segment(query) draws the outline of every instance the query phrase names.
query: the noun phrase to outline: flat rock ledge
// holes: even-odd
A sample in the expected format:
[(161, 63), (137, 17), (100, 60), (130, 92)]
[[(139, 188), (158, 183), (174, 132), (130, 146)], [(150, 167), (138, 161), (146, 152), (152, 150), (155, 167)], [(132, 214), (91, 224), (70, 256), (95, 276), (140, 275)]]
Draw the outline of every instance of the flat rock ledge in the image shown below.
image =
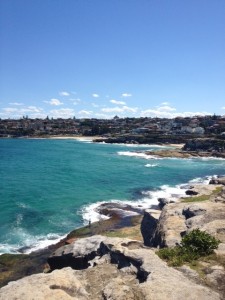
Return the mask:
[[(0, 290), (0, 300), (16, 300), (47, 299), (62, 300), (72, 299), (85, 300), (89, 299), (98, 300), (132, 300), (165, 300), (169, 299), (178, 300), (186, 299), (191, 300), (217, 300), (221, 299), (219, 294), (204, 286), (198, 284), (193, 280), (188, 278), (181, 272), (170, 267), (156, 255), (154, 251), (143, 246), (141, 242), (128, 239), (115, 238), (111, 238), (100, 236), (94, 236), (78, 240), (69, 245), (59, 248), (49, 259), (49, 264), (54, 271), (47, 274), (37, 274), (26, 277), (17, 281), (11, 282)], [(73, 269), (68, 264), (72, 264)]]

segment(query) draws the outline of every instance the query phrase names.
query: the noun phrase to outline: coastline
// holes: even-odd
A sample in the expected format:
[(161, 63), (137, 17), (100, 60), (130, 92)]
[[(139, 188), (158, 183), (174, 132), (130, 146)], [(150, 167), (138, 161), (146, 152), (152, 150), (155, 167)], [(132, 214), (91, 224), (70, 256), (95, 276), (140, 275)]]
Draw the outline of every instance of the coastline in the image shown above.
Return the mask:
[[(69, 245), (73, 246), (75, 241), (80, 239), (87, 238), (94, 236), (102, 236), (108, 238), (116, 238), (133, 240), (140, 244), (142, 248), (146, 248), (143, 243), (145, 243), (145, 237), (146, 231), (143, 232), (143, 228), (151, 227), (156, 220), (160, 220), (163, 211), (160, 205), (151, 209), (143, 210), (136, 208), (136, 215), (130, 215), (130, 211), (134, 209), (128, 205), (118, 206), (118, 204), (108, 203), (107, 202), (101, 206), (101, 212), (111, 218), (95, 222), (73, 230), (66, 235), (66, 237), (55, 243), (45, 248), (34, 251), (29, 254), (4, 254), (0, 256), (0, 288), (7, 285), (9, 282), (18, 280), (27, 276), (40, 273), (48, 273), (52, 271), (47, 263), (48, 259), (61, 247)], [(186, 193), (188, 191), (194, 195), (197, 193), (199, 198), (207, 195), (208, 199), (217, 197), (217, 189), (222, 186), (220, 180), (224, 181), (225, 185), (225, 176), (222, 179), (214, 178), (212, 184), (209, 184), (209, 178), (201, 183), (194, 182), (192, 185), (190, 181), (186, 186), (185, 190), (186, 197), (190, 198), (190, 194)], [(165, 204), (169, 209), (171, 202), (171, 207), (175, 209), (181, 205), (188, 205), (188, 201), (186, 201), (184, 197), (180, 197), (177, 201), (177, 205), (172, 201)], [(121, 213), (121, 209), (123, 209), (123, 213)]]
[[(47, 258), (51, 255), (51, 253), (63, 245), (67, 245), (79, 239), (98, 234), (113, 237), (131, 238), (133, 239), (142, 241), (142, 237), (140, 231), (140, 226), (144, 210), (145, 208), (139, 209), (139, 214), (131, 216), (126, 212), (131, 210), (130, 209), (121, 211), (121, 207), (115, 206), (115, 203), (109, 203), (112, 205), (111, 210), (106, 213), (112, 216), (107, 220), (103, 220), (96, 222), (94, 222), (89, 225), (78, 228), (68, 233), (65, 238), (60, 239), (56, 244), (53, 240), (50, 246), (34, 251), (28, 254), (23, 253), (16, 255), (3, 254), (0, 258), (0, 266), (3, 258), (4, 264), (4, 268), (9, 270), (7, 272), (3, 271), (0, 277), (0, 285), (5, 285), (8, 281), (16, 280), (25, 276), (37, 273), (49, 271), (46, 265)], [(72, 137), (77, 140), (85, 140), (92, 141), (93, 137), (85, 137)], [(16, 274), (10, 274), (13, 276), (5, 280), (3, 277), (8, 273), (13, 273), (15, 269)], [(178, 144), (168, 144), (162, 145), (159, 146), (165, 146), (176, 147)], [(59, 137), (55, 139), (70, 139), (71, 137)], [(191, 186), (189, 182), (183, 185), (187, 185), (186, 190)], [(160, 212), (159, 207), (156, 211)], [(104, 206), (103, 210), (107, 210)], [(185, 191), (184, 187), (182, 191)]]

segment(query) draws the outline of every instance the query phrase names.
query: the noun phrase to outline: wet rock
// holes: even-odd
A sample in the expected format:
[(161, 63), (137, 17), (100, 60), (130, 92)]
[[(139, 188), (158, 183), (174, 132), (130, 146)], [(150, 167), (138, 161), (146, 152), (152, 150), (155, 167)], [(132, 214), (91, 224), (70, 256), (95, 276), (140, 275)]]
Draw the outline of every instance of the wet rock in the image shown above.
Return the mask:
[(225, 185), (225, 177), (215, 177), (217, 178), (212, 178), (209, 183), (210, 184), (220, 184)]

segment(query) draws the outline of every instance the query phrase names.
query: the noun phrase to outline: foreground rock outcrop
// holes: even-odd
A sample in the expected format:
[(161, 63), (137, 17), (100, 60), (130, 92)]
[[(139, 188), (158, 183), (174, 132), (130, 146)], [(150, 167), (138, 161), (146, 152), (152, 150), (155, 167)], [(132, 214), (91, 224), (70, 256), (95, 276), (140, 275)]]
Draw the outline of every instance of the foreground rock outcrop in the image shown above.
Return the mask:
[[(85, 238), (70, 245), (62, 247), (53, 254), (52, 259), (57, 257), (58, 260), (64, 260), (64, 256), (69, 256), (81, 259), (88, 256), (88, 268), (81, 270), (74, 270), (69, 267), (54, 271), (48, 274), (38, 274), (26, 277), (15, 282), (11, 282), (0, 290), (0, 299), (19, 299), (27, 300), (34, 299), (78, 299), (82, 300), (91, 299), (129, 300), (134, 299), (139, 300), (189, 299), (220, 300), (219, 294), (204, 286), (200, 285), (189, 279), (179, 271), (169, 267), (150, 248), (144, 248), (140, 242), (127, 239), (114, 238), (110, 238), (99, 236), (94, 236), (89, 238)], [(53, 268), (57, 268), (56, 263)]]
[[(154, 230), (149, 227), (149, 240), (144, 244), (155, 247), (172, 247), (180, 244), (183, 235), (194, 229), (198, 228), (211, 234), (221, 241), (223, 243), (225, 243), (225, 188), (223, 188), (215, 197), (212, 193), (211, 200), (208, 201), (171, 203), (165, 206), (164, 207), (158, 221), (156, 219), (157, 225)], [(210, 195), (215, 187), (210, 185), (206, 186), (200, 186), (195, 188), (194, 190), (198, 194), (203, 187), (204, 190), (204, 196)], [(150, 217), (152, 221), (152, 216)]]

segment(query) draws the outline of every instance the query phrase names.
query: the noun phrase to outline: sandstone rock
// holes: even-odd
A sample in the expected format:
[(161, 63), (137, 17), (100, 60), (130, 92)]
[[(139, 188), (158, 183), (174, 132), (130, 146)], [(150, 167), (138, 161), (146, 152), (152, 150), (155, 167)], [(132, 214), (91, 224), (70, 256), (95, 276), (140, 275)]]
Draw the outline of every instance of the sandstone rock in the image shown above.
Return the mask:
[(111, 281), (103, 290), (103, 299), (116, 300), (126, 300), (145, 299), (145, 297), (141, 290), (131, 284), (128, 283), (130, 282), (125, 282), (123, 279), (119, 278), (115, 278), (115, 280)]
[(214, 236), (222, 242), (224, 242), (225, 244), (225, 218), (224, 220), (220, 219), (218, 219), (204, 224), (201, 228), (203, 231), (207, 231), (210, 234)]
[[(106, 261), (93, 267), (82, 270), (74, 270), (67, 268), (56, 270), (49, 274), (39, 274), (26, 277), (16, 282), (12, 282), (0, 290), (0, 299), (9, 300), (13, 299), (24, 300), (38, 299), (39, 300), (50, 299), (58, 300), (77, 299), (84, 300), (88, 299), (101, 300), (155, 300), (177, 299), (197, 300), (201, 299), (208, 300), (220, 300), (219, 294), (190, 280), (179, 271), (167, 266), (152, 250), (148, 248), (130, 249), (126, 246), (133, 242), (132, 240), (115, 238), (109, 238), (97, 236), (91, 240), (87, 238), (83, 238), (83, 246), (79, 245), (79, 252), (75, 245), (78, 241), (74, 242), (74, 252), (81, 256), (85, 255), (94, 249), (103, 249), (110, 257), (110, 264)], [(62, 250), (69, 246), (65, 246), (60, 250), (62, 256), (64, 255)], [(84, 247), (87, 243), (87, 249)]]
[(201, 202), (196, 202), (195, 204), (179, 203), (166, 205), (163, 209), (160, 217), (158, 223), (155, 233), (153, 233), (152, 243), (154, 247), (172, 247), (180, 243), (181, 239), (184, 234), (189, 232), (194, 229), (198, 228), (211, 234), (212, 234), (223, 242), (225, 242), (225, 207), (224, 203), (220, 202), (216, 203), (212, 201), (205, 201)]
[(209, 183), (210, 184), (220, 184), (225, 185), (225, 177), (218, 177), (216, 178), (212, 178)]
[(184, 265), (178, 268), (179, 272), (180, 271), (186, 276), (190, 279), (192, 279), (196, 282), (200, 282), (199, 274), (194, 270), (189, 267), (190, 266)]
[(158, 204), (161, 210), (165, 205), (166, 205), (171, 202), (167, 199), (165, 198), (158, 198), (158, 200), (159, 204)]
[(152, 216), (150, 212), (145, 211), (144, 214), (141, 224), (141, 233), (143, 237), (144, 243), (144, 245), (148, 246), (152, 246), (152, 242), (155, 231), (157, 226), (158, 220)]
[[(89, 263), (90, 260), (94, 259), (96, 255), (98, 255), (99, 248), (100, 242), (104, 241), (104, 237), (96, 235), (84, 239), (80, 239), (75, 242), (65, 246), (61, 247), (54, 252), (48, 259), (48, 264), (52, 270), (59, 269), (70, 266), (71, 267), (78, 270), (87, 268), (90, 264)], [(104, 254), (106, 253), (102, 253), (102, 255)]]
[(46, 299), (63, 300), (75, 299), (84, 300), (90, 299), (88, 294), (84, 287), (85, 282), (77, 276), (75, 271), (70, 268), (66, 268), (62, 270), (57, 270), (49, 274), (37, 274), (26, 277), (17, 281), (11, 282), (6, 286), (0, 289), (0, 300), (25, 300), (38, 299), (42, 300)]
[(181, 239), (182, 233), (186, 231), (185, 218), (182, 213), (182, 209), (183, 205), (180, 209), (179, 204), (180, 203), (175, 203), (177, 204), (170, 204), (164, 207), (160, 216), (157, 227), (154, 233), (153, 234), (152, 243), (154, 247), (171, 247), (176, 245), (180, 243)]
[(215, 250), (215, 253), (219, 256), (225, 256), (225, 243), (220, 243), (218, 247), (219, 248)]
[(225, 271), (223, 267), (218, 265), (214, 265), (214, 266), (207, 268), (207, 271), (206, 280), (209, 286), (216, 289), (221, 292), (222, 299), (224, 299), (225, 293), (224, 286), (225, 288)]
[(182, 212), (186, 219), (192, 218), (192, 217), (204, 214), (206, 211), (206, 209), (204, 209), (195, 204), (191, 205), (189, 205), (184, 207)]

